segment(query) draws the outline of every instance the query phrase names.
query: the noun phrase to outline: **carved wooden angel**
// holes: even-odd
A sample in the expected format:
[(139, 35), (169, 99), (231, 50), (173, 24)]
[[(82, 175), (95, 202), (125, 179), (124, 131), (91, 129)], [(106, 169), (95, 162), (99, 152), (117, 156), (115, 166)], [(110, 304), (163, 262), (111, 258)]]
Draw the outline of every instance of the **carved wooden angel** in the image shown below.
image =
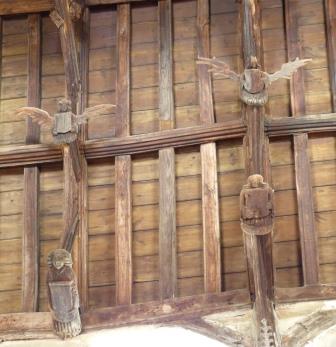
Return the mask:
[(58, 144), (65, 144), (70, 143), (76, 140), (78, 135), (80, 125), (86, 122), (89, 117), (96, 115), (112, 113), (116, 105), (110, 104), (104, 104), (92, 107), (86, 109), (82, 115), (76, 115), (71, 112), (71, 102), (65, 98), (58, 101), (58, 111), (52, 116), (44, 110), (32, 107), (23, 107), (17, 110), (17, 116), (27, 116), (31, 117), (33, 121), (38, 123), (39, 125), (47, 127), (51, 129), (54, 141)]
[(205, 64), (211, 67), (209, 71), (214, 73), (214, 75), (222, 75), (240, 83), (240, 96), (242, 101), (248, 105), (257, 106), (262, 106), (266, 104), (268, 100), (268, 87), (274, 82), (279, 79), (291, 79), (291, 76), (300, 68), (312, 60), (313, 59), (301, 59), (297, 58), (293, 61), (283, 64), (280, 70), (272, 74), (260, 70), (255, 57), (252, 57), (252, 64), (253, 68), (245, 69), (242, 74), (238, 74), (230, 69), (229, 65), (222, 61), (215, 58), (201, 58), (196, 62), (199, 64)]
[(263, 235), (272, 231), (274, 219), (274, 214), (273, 191), (268, 184), (263, 182), (263, 177), (257, 174), (249, 176), (247, 185), (244, 185), (240, 195), (241, 226), (244, 232), (255, 235)]
[(48, 264), (47, 287), (49, 303), (49, 307), (52, 315), (54, 329), (56, 334), (63, 339), (70, 338), (79, 335), (81, 331), (81, 321), (79, 311), (79, 295), (78, 293), (76, 277), (72, 268), (72, 259), (70, 253), (63, 249), (57, 249), (48, 254)]

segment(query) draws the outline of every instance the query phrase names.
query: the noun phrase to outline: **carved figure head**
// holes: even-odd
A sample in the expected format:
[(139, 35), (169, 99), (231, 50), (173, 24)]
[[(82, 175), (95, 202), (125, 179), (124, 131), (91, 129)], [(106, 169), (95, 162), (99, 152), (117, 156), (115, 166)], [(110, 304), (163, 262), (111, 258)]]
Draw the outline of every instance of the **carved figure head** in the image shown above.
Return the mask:
[(63, 98), (59, 100), (58, 103), (57, 111), (61, 113), (66, 112), (71, 112), (71, 101), (65, 98)]
[(251, 188), (255, 188), (262, 187), (264, 184), (263, 180), (263, 176), (262, 176), (258, 174), (255, 174), (248, 177), (248, 184)]
[(50, 267), (54, 267), (58, 270), (59, 270), (65, 266), (72, 266), (72, 258), (70, 253), (64, 249), (57, 249), (49, 253), (48, 258), (48, 266)]

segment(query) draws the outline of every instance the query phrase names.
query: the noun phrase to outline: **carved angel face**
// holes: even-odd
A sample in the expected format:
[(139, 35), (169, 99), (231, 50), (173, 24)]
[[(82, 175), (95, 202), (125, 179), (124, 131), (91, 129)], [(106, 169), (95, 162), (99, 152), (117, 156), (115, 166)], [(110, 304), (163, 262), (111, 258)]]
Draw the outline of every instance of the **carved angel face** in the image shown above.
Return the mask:
[(63, 249), (59, 249), (52, 251), (48, 256), (48, 266), (50, 267), (54, 267), (58, 270), (59, 270), (64, 266), (72, 266), (72, 258), (70, 253)]
[(71, 110), (71, 101), (67, 99), (63, 98), (58, 101), (58, 112), (70, 112)]

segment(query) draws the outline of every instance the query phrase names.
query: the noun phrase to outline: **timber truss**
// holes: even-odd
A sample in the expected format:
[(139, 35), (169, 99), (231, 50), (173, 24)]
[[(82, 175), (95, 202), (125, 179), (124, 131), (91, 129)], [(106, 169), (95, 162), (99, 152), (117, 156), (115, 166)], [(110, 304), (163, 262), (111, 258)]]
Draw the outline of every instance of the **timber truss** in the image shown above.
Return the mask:
[[(39, 12), (57, 9), (63, 21), (59, 27), (67, 81), (67, 96), (75, 106), (73, 112), (77, 114), (85, 110), (87, 85), (88, 55), (89, 6), (105, 4), (117, 4), (117, 109), (118, 121), (115, 139), (87, 140), (86, 127), (82, 126), (78, 141), (62, 151), (60, 147), (39, 144), (39, 127), (28, 121), (26, 146), (0, 147), (0, 167), (24, 167), (25, 186), (23, 264), (23, 313), (0, 315), (0, 335), (1, 339), (33, 338), (50, 336), (52, 328), (50, 313), (37, 312), (39, 255), (38, 248), (38, 184), (39, 166), (47, 163), (64, 161), (65, 187), (65, 233), (60, 241), (61, 246), (67, 237), (66, 233), (73, 229), (75, 219), (79, 216), (78, 237), (73, 246), (77, 248), (79, 259), (74, 269), (78, 276), (83, 328), (88, 329), (146, 323), (169, 324), (173, 322), (194, 327), (200, 331), (224, 340), (225, 331), (220, 332), (199, 319), (205, 315), (253, 305), (258, 331), (266, 324), (274, 332), (277, 345), (282, 344), (277, 332), (274, 307), (277, 303), (336, 298), (336, 285), (321, 285), (319, 279), (318, 248), (313, 218), (314, 213), (309, 161), (307, 147), (309, 133), (332, 133), (336, 131), (336, 113), (321, 115), (305, 115), (303, 72), (297, 71), (291, 83), (291, 101), (292, 117), (279, 118), (265, 117), (264, 107), (244, 105), (241, 120), (216, 123), (213, 111), (212, 86), (207, 66), (198, 65), (199, 97), (201, 126), (174, 130), (174, 109), (172, 71), (172, 0), (158, 0), (160, 35), (160, 132), (140, 135), (130, 135), (130, 3), (141, 0), (89, 0), (81, 2), (82, 10), (81, 18), (75, 23), (70, 17), (68, 0), (20, 0), (0, 3), (0, 15), (37, 12), (28, 15), (30, 43), (28, 77), (28, 106), (39, 107), (41, 86), (40, 35), (41, 16)], [(236, 138), (244, 139), (246, 158), (246, 176), (260, 174), (270, 184), (269, 138), (293, 135), (298, 207), (304, 286), (296, 288), (275, 288), (273, 280), (272, 245), (272, 233), (265, 235), (244, 235), (249, 277), (249, 289), (221, 292), (221, 257), (220, 253), (216, 142)], [(87, 202), (87, 159), (115, 157), (116, 183), (116, 307), (88, 310), (88, 267)], [(160, 181), (160, 302), (132, 304), (131, 155), (159, 151)], [(174, 148), (200, 144), (202, 165), (202, 205), (204, 237), (204, 295), (176, 299), (175, 190)], [(244, 68), (251, 69), (251, 56), (261, 62), (260, 11), (257, 0), (240, 0)], [(336, 111), (336, 27), (330, 24), (336, 13), (336, 7), (332, 0), (326, 0), (326, 15), (330, 31), (328, 48), (333, 105)], [(209, 57), (209, 0), (197, 0), (198, 57)], [(288, 59), (292, 60), (301, 56), (295, 9), (296, 3), (285, 0)], [(75, 26), (79, 27), (82, 36), (76, 36)], [(77, 40), (81, 42), (79, 55), (76, 51)]]

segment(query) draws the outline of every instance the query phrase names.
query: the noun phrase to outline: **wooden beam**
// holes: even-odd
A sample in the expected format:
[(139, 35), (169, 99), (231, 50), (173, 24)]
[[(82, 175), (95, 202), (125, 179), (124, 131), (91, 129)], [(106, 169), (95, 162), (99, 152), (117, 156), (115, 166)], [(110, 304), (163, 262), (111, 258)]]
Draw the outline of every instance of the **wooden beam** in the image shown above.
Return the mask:
[[(318, 248), (317, 235), (315, 229), (314, 210), (312, 188), (312, 184), (310, 176), (310, 163), (308, 151), (308, 137), (306, 133), (302, 133), (294, 136), (294, 146), (295, 168), (298, 209), (300, 233), (300, 237), (304, 284), (307, 285), (315, 285), (319, 283), (319, 271)], [(298, 3), (294, 1), (285, 0), (285, 16), (287, 40), (287, 48), (289, 61), (302, 56), (302, 49), (299, 36), (298, 17)], [(305, 114), (304, 76), (302, 68), (292, 76), (290, 87), (292, 116), (297, 117)]]
[(275, 288), (275, 299), (277, 303), (286, 303), (307, 301), (326, 300), (336, 300), (336, 285), (330, 285), (314, 285), (305, 287), (283, 288)]
[[(38, 208), (39, 204), (38, 200), (39, 190), (39, 167), (24, 167), (24, 193), (23, 216), (23, 222), (24, 226), (22, 242), (23, 267), (22, 284), (22, 309), (26, 312), (33, 312), (38, 310), (39, 267), (39, 215)], [(28, 73), (27, 98), (28, 106), (35, 107), (40, 107), (40, 97), (41, 85), (40, 81), (41, 67), (41, 20), (40, 15), (37, 14), (28, 16)], [(40, 128), (38, 124), (32, 122), (30, 118), (27, 118), (26, 127), (26, 144), (33, 144), (38, 143), (40, 139)]]
[[(254, 307), (255, 316), (256, 338), (256, 345), (262, 344), (262, 322), (265, 322), (270, 329), (274, 343), (278, 340), (276, 322), (273, 305), (273, 286), (274, 282), (273, 273), (272, 248), (272, 233), (264, 235), (250, 235), (245, 233), (245, 247), (247, 259), (249, 278), (250, 290), (254, 295), (255, 304)], [(243, 105), (243, 116), (246, 120), (247, 126), (247, 134), (244, 140), (245, 146), (246, 170), (247, 176), (255, 174), (259, 174), (266, 178), (270, 177), (268, 164), (267, 142), (265, 138), (264, 126), (265, 112), (264, 107)], [(242, 29), (242, 42), (244, 66), (245, 69), (258, 68), (255, 62), (255, 58), (261, 66), (263, 62), (262, 52), (261, 23), (261, 12), (258, 0), (241, 0), (241, 7)]]
[[(151, 302), (131, 305), (89, 310), (83, 316), (83, 328), (87, 331), (92, 329), (109, 328), (134, 324), (170, 324), (175, 321), (180, 321), (184, 319), (196, 318), (218, 312), (222, 312), (244, 308), (249, 309), (249, 294), (247, 290), (236, 290), (223, 293), (192, 296), (166, 300), (162, 302)], [(52, 322), (50, 313), (44, 312), (38, 312), (34, 313), (27, 313), (5, 314), (0, 315), (0, 338), (3, 340), (15, 340), (29, 337), (36, 338), (45, 338), (50, 337), (50, 333), (52, 329)]]
[(282, 344), (284, 347), (299, 346), (307, 346), (324, 332), (326, 332), (336, 324), (336, 310), (333, 308), (324, 307), (301, 319), (290, 327), (286, 332), (282, 339)]
[[(176, 211), (175, 178), (175, 154), (173, 146), (159, 150), (159, 161), (160, 207), (159, 247), (160, 269), (160, 275), (159, 279), (161, 300), (172, 298), (177, 296), (176, 234)], [(173, 69), (172, 46), (172, 0), (159, 0), (158, 5), (158, 19), (160, 36), (159, 71), (159, 116), (160, 130), (168, 130), (174, 128), (175, 120), (173, 86)]]
[[(115, 251), (116, 265), (116, 301), (117, 305), (126, 305), (131, 304), (132, 300), (132, 215), (131, 192), (131, 159), (130, 155), (123, 155), (115, 158), (115, 202), (115, 221), (116, 247)], [(127, 137), (130, 133), (130, 126), (129, 122), (130, 114), (130, 4), (126, 4), (117, 6), (117, 50), (118, 54), (117, 65), (117, 109), (119, 117), (116, 132), (118, 137)]]
[(162, 300), (177, 296), (177, 287), (176, 248), (176, 207), (175, 184), (175, 156), (173, 148), (168, 148), (159, 151), (159, 164), (160, 176), (159, 180), (160, 184), (160, 217), (159, 240), (160, 275), (160, 296)]
[[(203, 226), (204, 276), (204, 288), (206, 293), (213, 293), (220, 292), (222, 288), (221, 277), (221, 263), (220, 238), (218, 188), (217, 175), (217, 155), (215, 141), (210, 143), (202, 144), (200, 149), (201, 153), (202, 173), (202, 204)], [(211, 125), (215, 122), (211, 78), (206, 65), (198, 65), (200, 114), (200, 119), (203, 124)], [(197, 44), (198, 56), (203, 57), (210, 57), (210, 12), (208, 0), (198, 0), (197, 5)]]
[(76, 231), (77, 233), (79, 218), (78, 191), (78, 187), (74, 172), (72, 165), (71, 151), (69, 145), (65, 145), (63, 148), (63, 160), (64, 182), (64, 210), (63, 214), (64, 222), (64, 231), (61, 235), (60, 248), (66, 249), (66, 250), (71, 253)]
[[(157, 151), (163, 148), (172, 147), (176, 148), (183, 147), (227, 139), (241, 138), (245, 135), (246, 129), (245, 125), (240, 121), (231, 121), (207, 126), (199, 126), (169, 130), (161, 132), (129, 136), (125, 138), (117, 138), (105, 140), (90, 140), (85, 142), (80, 150), (85, 152), (86, 159), (105, 158), (128, 154), (133, 154), (151, 152)], [(39, 144), (37, 145), (13, 145), (0, 147), (0, 168), (7, 167), (18, 167), (28, 165), (62, 162), (62, 152), (60, 146)]]
[(336, 129), (336, 116), (335, 112), (330, 114), (324, 114), (295, 117), (268, 118), (265, 119), (265, 129), (269, 137), (292, 135), (299, 133), (321, 133), (334, 132)]
[(326, 35), (327, 37), (327, 50), (328, 58), (329, 66), (328, 64), (330, 79), (331, 93), (332, 99), (333, 111), (336, 111), (336, 6), (335, 1), (331, 0), (324, 0), (325, 8)]
[[(51, 12), (51, 16), (59, 30), (61, 44), (63, 56), (67, 89), (67, 93), (72, 102), (73, 109), (76, 110), (80, 89), (80, 78), (78, 54), (75, 35), (74, 26), (69, 10), (69, 0), (55, 0), (55, 11)], [(54, 20), (56, 16), (57, 20)]]
[[(89, 242), (88, 238), (88, 165), (83, 151), (80, 155), (81, 163), (81, 180), (79, 184), (79, 212), (80, 216), (79, 235), (79, 247), (80, 269), (80, 274), (78, 282), (81, 306), (81, 312), (85, 312), (89, 307), (89, 297), (88, 292), (89, 288), (88, 267), (89, 266), (88, 261)], [(87, 7), (84, 11), (81, 29), (80, 52), (80, 71), (82, 82), (82, 91), (79, 102), (79, 110), (82, 115), (87, 105), (88, 77), (89, 51), (90, 19), (90, 12)], [(79, 135), (81, 143), (85, 143), (87, 136), (87, 124), (83, 124), (80, 129), (80, 133)]]
[[(9, 15), (31, 13), (48, 12), (54, 9), (55, 4), (55, 0), (12, 0), (8, 1), (4, 0), (0, 0), (0, 16)], [(146, 0), (86, 0), (85, 2), (87, 6), (108, 5), (126, 3), (140, 2), (144, 2)]]

